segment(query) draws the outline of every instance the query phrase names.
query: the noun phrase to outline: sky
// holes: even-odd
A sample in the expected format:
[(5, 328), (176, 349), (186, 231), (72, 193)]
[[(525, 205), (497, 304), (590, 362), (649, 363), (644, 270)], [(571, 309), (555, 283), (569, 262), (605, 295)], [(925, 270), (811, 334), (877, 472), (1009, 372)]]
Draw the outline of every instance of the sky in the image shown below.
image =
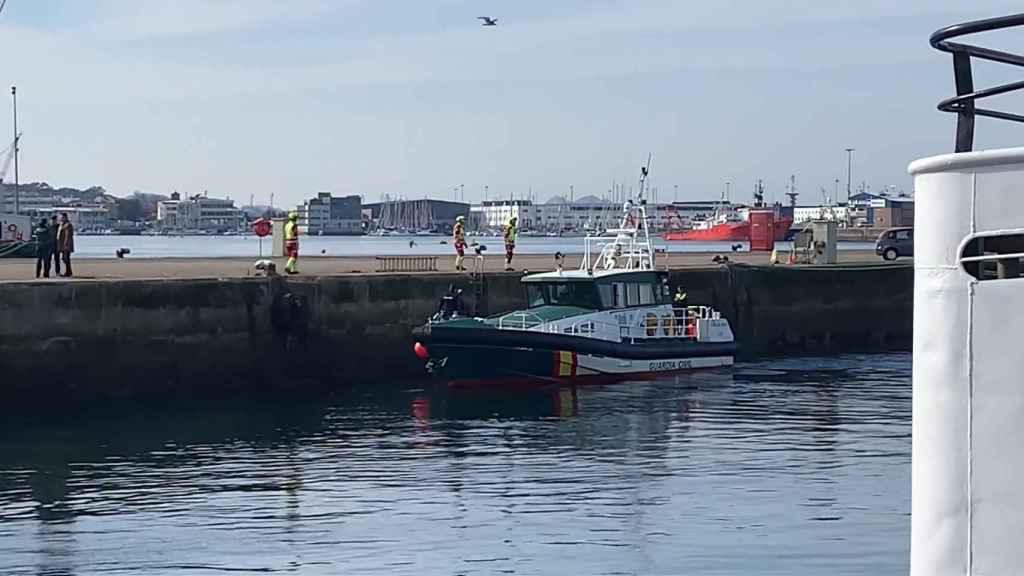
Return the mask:
[[(651, 179), (662, 201), (716, 199), (729, 181), (733, 201), (748, 200), (758, 179), (764, 179), (769, 199), (781, 199), (792, 174), (804, 205), (835, 195), (836, 179), (845, 198), (848, 147), (853, 147), (853, 185), (912, 190), (906, 166), (914, 158), (952, 152), (954, 116), (935, 111), (936, 102), (953, 94), (951, 58), (929, 47), (928, 35), (946, 24), (1019, 12), (1019, 1), (905, 0), (715, 0), (470, 0), (9, 0), (0, 18), (0, 82), (18, 87), (21, 180), (79, 187), (100, 185), (116, 196), (134, 192), (208, 194), (248, 202), (293, 205), (319, 191), (363, 195), (365, 203), (389, 196), (453, 199), (460, 184), (466, 199), (536, 196), (605, 194), (615, 181), (634, 185), (641, 164), (652, 154)], [(1024, 139), (1024, 126), (979, 119), (976, 148), (1015, 145)], [(976, 86), (1021, 77), (1023, 69), (979, 65)], [(1024, 50), (1023, 32), (981, 39), (997, 47)], [(1, 141), (13, 138), (9, 90), (5, 90), (8, 114), (0, 114)], [(480, 27), (481, 14), (499, 18), (497, 27)], [(1022, 99), (1009, 96), (1001, 104), (1012, 109)]]

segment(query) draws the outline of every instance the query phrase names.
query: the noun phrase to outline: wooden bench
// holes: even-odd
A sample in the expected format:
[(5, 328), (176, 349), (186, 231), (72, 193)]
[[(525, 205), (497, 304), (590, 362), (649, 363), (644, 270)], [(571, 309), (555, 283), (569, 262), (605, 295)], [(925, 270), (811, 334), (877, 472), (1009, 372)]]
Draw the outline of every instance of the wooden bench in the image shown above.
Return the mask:
[(416, 272), (437, 271), (437, 256), (377, 256), (377, 272)]

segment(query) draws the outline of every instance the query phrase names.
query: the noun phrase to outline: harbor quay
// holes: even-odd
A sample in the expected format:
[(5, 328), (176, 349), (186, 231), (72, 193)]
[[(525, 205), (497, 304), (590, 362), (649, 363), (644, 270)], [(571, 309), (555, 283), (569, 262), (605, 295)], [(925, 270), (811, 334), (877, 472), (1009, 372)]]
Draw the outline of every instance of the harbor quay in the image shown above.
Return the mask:
[[(80, 258), (74, 260), (75, 280), (165, 278), (169, 279), (243, 277), (251, 276), (255, 273), (254, 264), (263, 258), (253, 257), (219, 257), (203, 258), (181, 257), (155, 258)], [(337, 256), (301, 255), (299, 267), (303, 276), (373, 273), (384, 267), (388, 260), (386, 256)], [(672, 268), (705, 266), (715, 264), (714, 257), (727, 257), (730, 262), (753, 264), (769, 264), (770, 254), (765, 252), (723, 252), (671, 252), (657, 254), (658, 265)], [(0, 282), (29, 280), (34, 282), (34, 259), (0, 259)], [(536, 272), (553, 270), (555, 266), (555, 253), (549, 254), (516, 254), (514, 264), (518, 271)], [(504, 271), (503, 254), (491, 254), (482, 259), (467, 257), (466, 266), (470, 272), (480, 269), (486, 272)], [(840, 250), (837, 261), (842, 264), (878, 263), (881, 259), (870, 250)], [(436, 256), (424, 255), (437, 272), (454, 271), (453, 256), (442, 255)], [(578, 268), (582, 254), (577, 253), (565, 253), (563, 263), (565, 269)], [(266, 258), (274, 262), (279, 272), (283, 272), (285, 262), (283, 258)], [(62, 278), (54, 278), (49, 282), (67, 282)]]
[[(462, 291), (467, 312), (480, 316), (523, 307), (522, 272), (493, 272), (489, 266), (481, 273), (369, 273), (374, 259), (308, 259), (297, 276), (256, 277), (237, 259), (81, 261), (76, 268), (96, 278), (11, 281), (12, 267), (5, 261), (0, 267), (0, 403), (11, 405), (25, 399), (45, 399), (49, 406), (92, 399), (180, 399), (337, 388), (352, 383), (424, 377), (423, 365), (413, 353), (411, 331), (437, 311), (439, 299), (453, 285)], [(861, 261), (819, 266), (746, 263), (709, 264), (710, 255), (689, 255), (691, 266), (669, 260), (671, 284), (684, 286), (691, 300), (714, 306), (731, 322), (743, 359), (787, 354), (908, 349), (912, 336), (913, 271), (911, 265)], [(537, 257), (537, 271), (551, 268), (551, 257)], [(320, 266), (335, 266), (336, 273), (316, 274)], [(337, 260), (352, 263), (352, 269), (337, 271)]]

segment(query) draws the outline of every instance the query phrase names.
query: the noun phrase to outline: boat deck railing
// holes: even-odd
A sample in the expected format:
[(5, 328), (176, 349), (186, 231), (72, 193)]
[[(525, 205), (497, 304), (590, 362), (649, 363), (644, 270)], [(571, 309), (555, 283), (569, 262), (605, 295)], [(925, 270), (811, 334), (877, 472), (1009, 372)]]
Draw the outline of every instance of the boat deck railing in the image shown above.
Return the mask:
[(975, 90), (972, 69), (972, 57), (1014, 66), (1024, 67), (1024, 55), (1020, 55), (963, 43), (950, 41), (951, 39), (974, 34), (1024, 25), (1024, 13), (952, 25), (937, 31), (930, 36), (930, 44), (936, 49), (952, 54), (956, 95), (939, 103), (938, 110), (956, 113), (958, 117), (954, 152), (968, 152), (973, 149), (975, 116), (980, 116), (1024, 123), (1024, 115), (978, 107), (975, 101), (1024, 89), (1024, 80), (1012, 82), (985, 89)]
[(523, 330), (529, 329), (543, 324), (547, 321), (535, 313), (519, 311), (503, 315), (498, 319), (497, 328), (500, 329)]

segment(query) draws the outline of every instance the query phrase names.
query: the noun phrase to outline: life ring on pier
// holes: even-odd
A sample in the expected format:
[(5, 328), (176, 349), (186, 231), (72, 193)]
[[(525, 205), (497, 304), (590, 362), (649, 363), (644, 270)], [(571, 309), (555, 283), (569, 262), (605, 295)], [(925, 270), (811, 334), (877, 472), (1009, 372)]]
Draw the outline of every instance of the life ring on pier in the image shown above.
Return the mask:
[(663, 332), (665, 336), (671, 336), (675, 334), (675, 318), (673, 314), (668, 314), (663, 316), (662, 321), (662, 326)]
[(647, 313), (645, 316), (645, 322), (646, 332), (647, 336), (654, 336), (656, 335), (659, 323), (658, 318), (655, 314), (651, 313)]
[(18, 229), (16, 225), (14, 224), (9, 224), (7, 228), (8, 231), (12, 233), (16, 233)]

